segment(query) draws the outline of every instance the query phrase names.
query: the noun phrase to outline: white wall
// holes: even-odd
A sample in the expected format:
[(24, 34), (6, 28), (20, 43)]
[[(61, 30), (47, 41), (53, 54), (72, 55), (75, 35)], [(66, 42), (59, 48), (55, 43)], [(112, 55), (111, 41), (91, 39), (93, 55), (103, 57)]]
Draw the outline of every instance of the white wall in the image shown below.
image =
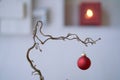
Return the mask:
[(31, 14), (32, 10), (32, 0), (1, 0), (0, 3), (0, 34), (7, 35), (16, 35), (14, 34), (21, 35), (30, 34), (31, 30), (32, 22), (31, 24), (32, 16), (32, 12)]
[[(40, 47), (43, 49), (43, 54), (39, 54), (39, 51), (34, 50), (32, 57), (35, 59), (36, 63), (41, 70), (45, 78), (45, 80), (67, 80), (65, 79), (74, 80), (119, 80), (120, 78), (119, 73), (120, 75), (120, 62), (119, 64), (120, 59), (119, 56), (120, 56), (119, 52), (120, 46), (120, 38), (119, 33), (120, 35), (120, 30), (119, 26), (120, 16), (119, 17), (120, 9), (117, 7), (120, 7), (119, 3), (120, 1), (118, 0), (109, 0), (109, 2), (105, 0), (101, 0), (102, 3), (104, 7), (108, 12), (110, 16), (110, 25), (106, 26), (102, 26), (98, 28), (90, 27), (92, 28), (82, 28), (78, 26), (68, 27), (64, 26), (63, 11), (63, 0), (40, 0), (42, 1), (35, 0), (36, 2), (36, 7), (41, 7), (37, 5), (39, 5), (39, 2), (43, 7), (50, 8), (51, 12), (51, 22), (48, 27), (44, 27), (44, 32), (47, 34), (51, 34), (55, 36), (64, 35), (68, 33), (76, 33), (77, 35), (83, 39), (86, 37), (91, 37), (96, 40), (99, 36), (103, 39), (94, 45), (90, 45), (89, 47), (85, 47), (85, 46), (75, 41), (50, 41), (43, 46)], [(32, 39), (32, 35), (24, 36), (8, 36), (0, 35), (0, 80), (39, 80), (37, 76), (32, 76), (31, 74), (32, 70), (26, 58), (26, 53), (27, 49), (31, 46), (33, 42)], [(78, 68), (76, 64), (77, 60), (85, 50), (87, 56), (91, 59), (92, 63), (91, 67), (87, 70), (83, 71), (79, 69)]]

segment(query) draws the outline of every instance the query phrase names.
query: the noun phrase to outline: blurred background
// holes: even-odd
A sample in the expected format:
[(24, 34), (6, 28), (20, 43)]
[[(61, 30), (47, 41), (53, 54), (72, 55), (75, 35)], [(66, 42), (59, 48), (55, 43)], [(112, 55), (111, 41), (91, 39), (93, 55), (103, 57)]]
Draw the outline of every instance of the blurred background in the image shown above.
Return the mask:
[[(44, 25), (43, 27), (43, 31), (45, 34), (49, 34), (54, 36), (67, 35), (67, 33), (73, 33), (77, 34), (80, 38), (84, 40), (86, 37), (90, 37), (94, 39), (101, 37), (103, 39), (99, 41), (94, 45), (90, 45), (86, 48), (82, 43), (78, 43), (76, 40), (70, 41), (48, 41), (45, 45), (41, 45), (42, 53), (36, 50), (32, 51), (31, 57), (35, 62), (43, 74), (45, 80), (67, 80), (65, 79), (72, 80), (119, 80), (120, 78), (119, 73), (120, 75), (120, 57), (119, 59), (120, 54), (119, 50), (120, 50), (120, 15), (119, 17), (120, 11), (120, 1), (118, 0), (64, 0), (0, 0), (0, 80), (39, 80), (39, 76), (32, 76), (32, 70), (28, 62), (27, 63), (26, 55), (27, 49), (33, 44), (32, 35), (32, 28), (33, 28), (36, 21), (39, 20), (43, 21)], [(100, 2), (102, 6), (102, 24), (99, 26), (82, 26), (78, 24), (78, 15), (79, 6), (81, 2)], [(90, 58), (92, 63), (91, 67), (87, 70), (84, 71), (79, 69), (77, 66), (77, 61), (83, 52), (85, 52), (89, 58)], [(65, 23), (67, 13), (65, 11), (69, 9), (73, 12), (70, 16), (72, 23), (68, 24)], [(43, 36), (41, 39), (44, 40)], [(66, 7), (67, 4), (67, 9)]]

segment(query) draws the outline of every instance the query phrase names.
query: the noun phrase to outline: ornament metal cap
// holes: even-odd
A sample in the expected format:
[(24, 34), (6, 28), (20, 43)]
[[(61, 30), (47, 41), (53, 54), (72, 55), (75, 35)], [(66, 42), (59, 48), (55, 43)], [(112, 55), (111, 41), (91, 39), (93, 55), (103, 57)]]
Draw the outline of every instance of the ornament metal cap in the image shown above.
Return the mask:
[(81, 56), (86, 56), (86, 54), (84, 53), (82, 53)]

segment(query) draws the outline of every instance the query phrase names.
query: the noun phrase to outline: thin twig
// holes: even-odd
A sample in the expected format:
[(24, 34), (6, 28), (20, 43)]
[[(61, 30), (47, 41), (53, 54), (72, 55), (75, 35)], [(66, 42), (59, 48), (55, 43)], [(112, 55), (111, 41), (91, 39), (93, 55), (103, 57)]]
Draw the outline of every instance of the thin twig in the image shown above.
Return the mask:
[[(88, 44), (94, 44), (99, 40), (101, 40), (101, 38), (96, 39), (98, 40), (94, 40), (91, 38), (86, 38), (85, 40), (81, 40), (78, 36), (77, 34), (73, 34), (69, 33), (65, 36), (54, 37), (51, 35), (47, 35), (42, 32), (42, 29), (43, 25), (42, 21), (37, 21), (37, 22), (34, 29), (33, 34), (33, 39), (34, 43), (28, 50), (26, 55), (27, 59), (31, 66), (34, 71), (33, 73), (37, 73), (34, 75), (39, 75), (39, 79), (42, 80), (44, 80), (44, 78), (40, 70), (40, 69), (37, 68), (36, 65), (33, 64), (34, 61), (31, 59), (30, 58), (30, 51), (34, 49), (35, 48), (40, 50), (41, 53), (42, 51), (42, 50), (39, 45), (40, 44), (44, 45), (47, 41), (52, 40), (77, 40), (77, 41), (82, 43), (86, 46), (88, 46)], [(39, 33), (44, 37), (48, 39), (43, 40), (43, 41), (38, 37), (37, 32), (39, 29)], [(35, 41), (37, 40), (40, 42)]]

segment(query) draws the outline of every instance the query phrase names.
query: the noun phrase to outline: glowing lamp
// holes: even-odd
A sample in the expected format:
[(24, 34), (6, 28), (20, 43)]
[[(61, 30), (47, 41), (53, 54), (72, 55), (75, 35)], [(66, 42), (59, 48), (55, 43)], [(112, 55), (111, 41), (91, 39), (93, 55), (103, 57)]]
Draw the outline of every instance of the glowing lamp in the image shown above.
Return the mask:
[(82, 3), (81, 2), (80, 9), (80, 19), (79, 17), (80, 21), (80, 25), (101, 25), (101, 6), (100, 2), (88, 3), (89, 2), (84, 3), (86, 2)]
[(86, 11), (85, 18), (88, 19), (92, 18), (93, 16), (94, 15), (92, 10), (91, 9), (87, 9)]

